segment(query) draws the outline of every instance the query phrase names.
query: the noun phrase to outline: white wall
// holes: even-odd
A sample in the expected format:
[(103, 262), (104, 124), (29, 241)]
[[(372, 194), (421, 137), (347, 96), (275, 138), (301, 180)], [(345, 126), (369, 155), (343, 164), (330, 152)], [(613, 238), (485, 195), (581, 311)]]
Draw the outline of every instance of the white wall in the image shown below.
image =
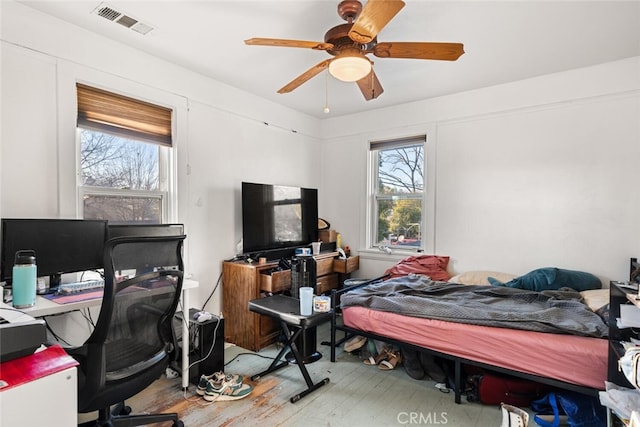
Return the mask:
[[(548, 265), (589, 270), (605, 280), (626, 277), (628, 257), (640, 255), (640, 233), (636, 222), (640, 201), (636, 168), (640, 145), (640, 72), (640, 57), (352, 116), (318, 121), (103, 38), (11, 1), (2, 1), (1, 7), (2, 91), (2, 130), (0, 188), (0, 216), (73, 216), (75, 212), (75, 80), (91, 82), (174, 107), (178, 115), (176, 148), (179, 199), (176, 220), (186, 223), (188, 238), (186, 257), (188, 271), (202, 284), (195, 303), (203, 303), (216, 284), (222, 260), (233, 255), (241, 233), (239, 188), (242, 180), (320, 187), (320, 212), (343, 236), (343, 241), (363, 256), (359, 277), (370, 277), (380, 273), (400, 257), (364, 252), (365, 185), (367, 141), (376, 138), (427, 132), (429, 144), (427, 155), (430, 171), (427, 197), (435, 201), (433, 212), (426, 212), (432, 232), (427, 238), (431, 252), (452, 256), (452, 273), (481, 267), (517, 273)], [(220, 311), (219, 292), (207, 308)]]
[(330, 205), (328, 219), (361, 254), (360, 277), (376, 277), (399, 258), (399, 254), (385, 256), (378, 252), (366, 252), (363, 224), (365, 216), (366, 166), (367, 141), (411, 134), (410, 129), (424, 128), (432, 145), (427, 154), (434, 161), (428, 176), (434, 186), (426, 196), (435, 202), (435, 211), (429, 240), (433, 239), (429, 252), (451, 256), (450, 272), (455, 273), (477, 269), (489, 269), (519, 274), (541, 267), (552, 266), (589, 271), (599, 276), (607, 286), (609, 280), (628, 278), (629, 257), (640, 256), (638, 161), (640, 154), (640, 57), (621, 61), (377, 111), (367, 114), (323, 120), (325, 162), (338, 165), (340, 173), (323, 177), (323, 195), (334, 197), (340, 190), (339, 203)]
[[(58, 209), (57, 172), (56, 113), (56, 66), (55, 61), (27, 51), (20, 55), (15, 55), (15, 49), (10, 46), (2, 51), (2, 164), (1, 173), (3, 186), (1, 207), (3, 216), (28, 216), (30, 212), (37, 212), (43, 216), (56, 216)], [(22, 84), (9, 80), (8, 76), (17, 76)], [(11, 144), (3, 143), (12, 140)]]
[[(175, 64), (165, 62), (10, 1), (1, 1), (0, 5), (1, 19), (1, 74), (2, 132), (0, 168), (0, 217), (76, 217), (76, 176), (75, 81), (82, 81), (173, 108), (176, 116), (175, 147), (179, 199), (174, 221), (184, 222), (188, 236), (185, 257), (187, 272), (200, 282), (200, 289), (192, 300), (194, 307), (202, 304), (213, 290), (220, 274), (222, 260), (234, 256), (241, 235), (240, 182), (249, 181), (319, 187), (320, 181), (318, 174), (320, 153), (319, 124), (316, 120), (186, 70)], [(221, 311), (221, 287), (206, 308), (214, 312)]]

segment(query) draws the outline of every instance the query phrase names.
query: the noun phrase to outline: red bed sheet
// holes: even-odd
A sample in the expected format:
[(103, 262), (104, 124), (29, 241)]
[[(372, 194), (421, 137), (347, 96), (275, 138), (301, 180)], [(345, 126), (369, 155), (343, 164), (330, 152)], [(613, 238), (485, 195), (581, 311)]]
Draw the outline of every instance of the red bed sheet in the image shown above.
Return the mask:
[(607, 374), (608, 340), (604, 339), (491, 327), (449, 322), (438, 320), (406, 316), (394, 313), (372, 310), (367, 308), (352, 306), (343, 309), (344, 325), (360, 330), (373, 333), (463, 358), (509, 369), (555, 379), (574, 384), (603, 390)]

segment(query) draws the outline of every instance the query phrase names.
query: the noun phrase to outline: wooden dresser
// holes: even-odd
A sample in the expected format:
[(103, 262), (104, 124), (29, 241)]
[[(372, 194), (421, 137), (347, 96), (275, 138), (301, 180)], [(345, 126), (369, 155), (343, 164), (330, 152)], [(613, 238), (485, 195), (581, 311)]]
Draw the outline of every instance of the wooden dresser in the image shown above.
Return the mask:
[[(223, 315), (225, 319), (225, 341), (230, 342), (248, 350), (257, 351), (275, 342), (280, 332), (279, 325), (269, 317), (260, 315), (249, 311), (248, 304), (250, 300), (262, 297), (269, 293), (280, 293), (290, 288), (291, 276), (290, 271), (273, 271), (278, 265), (277, 261), (260, 264), (243, 261), (223, 262), (222, 271), (223, 305)], [(348, 263), (337, 260), (338, 252), (327, 252), (315, 255), (317, 280), (316, 284), (317, 294), (322, 294), (340, 286), (346, 274), (358, 269), (359, 257), (350, 257)]]

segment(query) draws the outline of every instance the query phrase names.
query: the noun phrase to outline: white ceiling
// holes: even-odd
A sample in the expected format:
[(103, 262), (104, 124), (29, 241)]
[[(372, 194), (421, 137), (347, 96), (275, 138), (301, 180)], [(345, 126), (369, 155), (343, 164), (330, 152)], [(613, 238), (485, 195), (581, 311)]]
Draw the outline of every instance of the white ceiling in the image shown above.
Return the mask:
[[(465, 91), (640, 55), (640, 1), (523, 1), (448, 1), (406, 0), (406, 5), (378, 35), (378, 42), (407, 41), (462, 42), (466, 53), (455, 62), (405, 59), (383, 59), (370, 56), (385, 92), (375, 100), (365, 101), (356, 84), (337, 81), (323, 72), (289, 94), (276, 94), (277, 90), (308, 69), (330, 56), (327, 52), (295, 48), (248, 46), (243, 43), (246, 38), (261, 37), (323, 41), (325, 32), (333, 26), (344, 23), (336, 11), (338, 0), (234, 1), (108, 0), (52, 0), (40, 1), (22, 0), (21, 3), (79, 26), (167, 60), (232, 86), (318, 118), (332, 117)], [(146, 36), (94, 14), (94, 9), (103, 4), (155, 28)], [(323, 113), (327, 91), (330, 114)]]

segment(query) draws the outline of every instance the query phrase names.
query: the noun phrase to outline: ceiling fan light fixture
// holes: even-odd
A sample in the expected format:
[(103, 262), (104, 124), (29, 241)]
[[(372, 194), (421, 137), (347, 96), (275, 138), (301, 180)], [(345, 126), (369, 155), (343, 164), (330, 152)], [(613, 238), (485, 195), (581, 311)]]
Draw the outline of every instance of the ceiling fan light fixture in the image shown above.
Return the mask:
[(329, 71), (331, 75), (339, 80), (347, 82), (352, 82), (357, 81), (368, 75), (371, 71), (372, 66), (370, 60), (362, 55), (342, 55), (333, 59), (329, 65)]

